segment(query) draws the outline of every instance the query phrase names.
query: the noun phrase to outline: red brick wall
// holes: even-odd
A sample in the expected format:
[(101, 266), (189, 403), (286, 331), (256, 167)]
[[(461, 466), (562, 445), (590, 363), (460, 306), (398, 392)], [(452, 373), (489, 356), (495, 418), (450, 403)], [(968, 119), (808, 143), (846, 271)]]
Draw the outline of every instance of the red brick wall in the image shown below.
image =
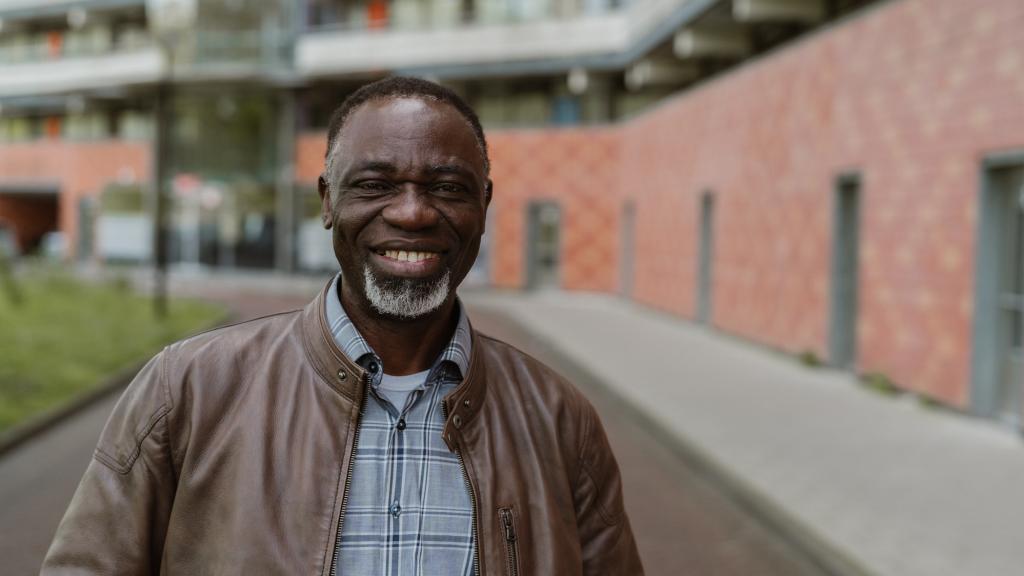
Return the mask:
[(694, 314), (698, 196), (705, 188), (717, 193), (713, 324), (722, 329), (789, 351), (813, 350), (824, 357), (827, 343), (829, 273), (833, 185), (840, 172), (855, 171), (862, 175), (860, 286), (858, 341), (860, 369), (885, 373), (899, 384), (962, 407), (967, 401), (971, 342), (975, 230), (980, 159), (987, 154), (1024, 146), (1024, 4), (1017, 0), (990, 0), (983, 5), (967, 0), (906, 0), (885, 4), (688, 93), (622, 127), (623, 191), (638, 201), (639, 259), (635, 295), (642, 302), (687, 315)]
[(494, 193), (491, 206), (494, 229), (488, 231), (494, 237), (491, 267), (493, 283), (505, 287), (521, 287), (525, 281), (526, 236), (527, 232), (526, 211), (531, 200), (555, 200), (562, 209), (561, 236), (562, 261), (560, 268), (562, 287), (574, 290), (615, 291), (618, 283), (618, 195), (619, 139), (615, 129), (573, 129), (567, 130), (496, 131), (489, 139), (493, 169)]
[(119, 141), (77, 142), (53, 140), (42, 140), (33, 142), (0, 145), (0, 185), (13, 188), (20, 184), (51, 184), (60, 191), (59, 208), (59, 229), (66, 234), (70, 246), (74, 247), (78, 231), (78, 203), (81, 198), (98, 195), (107, 184), (119, 180), (145, 180), (149, 178), (150, 143), (146, 142)]
[(324, 157), (326, 149), (326, 132), (317, 132), (300, 135), (297, 139), (294, 159), (296, 181), (308, 184), (315, 184), (318, 178), (324, 169)]
[[(634, 298), (646, 304), (691, 318), (695, 314), (699, 199), (706, 190), (716, 194), (712, 323), (721, 330), (791, 352), (809, 350), (826, 357), (834, 185), (839, 174), (852, 171), (861, 175), (860, 286), (858, 329), (858, 370), (884, 373), (900, 385), (963, 408), (968, 398), (978, 184), (981, 160), (988, 154), (1024, 147), (1024, 2), (1018, 0), (899, 0), (882, 4), (685, 93), (632, 121), (605, 128), (491, 132), (495, 179), (493, 281), (500, 286), (522, 286), (526, 203), (533, 198), (552, 198), (563, 204), (563, 281), (566, 288), (615, 291), (618, 283), (619, 217), (623, 200), (634, 199), (637, 205)], [(323, 135), (309, 135), (299, 149), (301, 178), (312, 183), (321, 168)]]

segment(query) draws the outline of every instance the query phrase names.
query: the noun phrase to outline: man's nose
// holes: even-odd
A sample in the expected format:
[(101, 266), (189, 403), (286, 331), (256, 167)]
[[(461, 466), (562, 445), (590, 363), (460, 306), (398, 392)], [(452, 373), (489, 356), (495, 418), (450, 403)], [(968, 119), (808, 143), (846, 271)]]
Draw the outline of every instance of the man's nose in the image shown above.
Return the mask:
[(400, 188), (400, 192), (395, 195), (382, 212), (382, 216), (387, 223), (398, 228), (409, 230), (417, 230), (434, 226), (438, 223), (439, 215), (436, 209), (431, 203), (428, 192), (413, 184), (405, 184)]

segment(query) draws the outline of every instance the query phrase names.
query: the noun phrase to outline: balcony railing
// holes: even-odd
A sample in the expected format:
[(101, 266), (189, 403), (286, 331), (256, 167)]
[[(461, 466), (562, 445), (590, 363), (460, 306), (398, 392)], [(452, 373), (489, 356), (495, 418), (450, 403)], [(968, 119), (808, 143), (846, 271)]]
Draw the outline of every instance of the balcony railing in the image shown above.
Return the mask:
[(474, 3), (470, 12), (460, 11), (463, 3), (457, 0), (399, 0), (374, 9), (375, 1), (360, 4), (362, 12), (342, 11), (348, 4), (336, 2), (323, 4), (333, 15), (311, 13), (312, 26), (298, 39), (295, 50), (295, 68), (300, 75), (313, 77), (386, 70), (435, 72), (453, 67), (502, 66), (518, 62), (564, 61), (624, 53), (639, 39), (656, 28), (669, 16), (694, 0), (595, 0), (591, 2), (558, 2), (551, 0), (480, 0)]
[(163, 73), (165, 62), (156, 47), (127, 52), (113, 52), (43, 61), (4, 65), (0, 66), (0, 97), (49, 94), (151, 83), (159, 79)]
[(98, 27), (80, 30), (59, 30), (31, 33), (16, 33), (0, 36), (0, 67), (12, 64), (22, 64), (36, 62), (44, 62), (79, 57), (91, 57), (119, 52), (127, 52), (141, 50), (152, 46), (152, 40), (145, 28), (129, 28), (120, 30), (116, 34), (110, 29)]
[(584, 18), (611, 14), (631, 5), (643, 3), (650, 0), (585, 0), (581, 2), (574, 0), (475, 0), (471, 2), (460, 0), (376, 0), (358, 2), (338, 0), (312, 0), (308, 6), (306, 26), (307, 31), (415, 30), (442, 29), (479, 25), (498, 25)]

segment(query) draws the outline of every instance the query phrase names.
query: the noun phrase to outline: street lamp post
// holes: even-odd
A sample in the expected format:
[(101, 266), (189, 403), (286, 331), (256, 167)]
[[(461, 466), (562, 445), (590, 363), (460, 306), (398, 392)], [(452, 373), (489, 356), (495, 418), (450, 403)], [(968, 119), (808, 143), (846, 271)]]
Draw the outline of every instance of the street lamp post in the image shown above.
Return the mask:
[(154, 111), (156, 127), (154, 141), (154, 186), (155, 196), (153, 216), (154, 293), (154, 307), (157, 317), (162, 318), (167, 315), (167, 284), (168, 240), (167, 229), (168, 195), (167, 191), (170, 169), (170, 158), (172, 139), (175, 54), (181, 39), (195, 24), (199, 0), (146, 0), (146, 14), (150, 29), (164, 57), (166, 69), (157, 87)]

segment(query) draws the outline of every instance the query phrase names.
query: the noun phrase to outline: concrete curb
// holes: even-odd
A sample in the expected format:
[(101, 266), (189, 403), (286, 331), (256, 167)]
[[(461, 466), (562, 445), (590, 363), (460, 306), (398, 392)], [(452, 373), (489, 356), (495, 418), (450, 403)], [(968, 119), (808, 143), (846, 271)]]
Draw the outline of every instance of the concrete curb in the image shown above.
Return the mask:
[(558, 343), (534, 330), (530, 326), (502, 307), (484, 304), (488, 310), (533, 337), (571, 370), (563, 374), (571, 381), (594, 388), (604, 395), (615, 400), (622, 408), (626, 416), (641, 424), (660, 441), (764, 525), (805, 554), (807, 558), (830, 576), (882, 576), (866, 568), (862, 563), (821, 536), (812, 528), (778, 505), (742, 477), (730, 471), (716, 460), (714, 456), (692, 441), (672, 433), (668, 428), (630, 400), (605, 383), (603, 379), (577, 359), (563, 350)]
[[(0, 434), (0, 458), (19, 446), (51, 429), (60, 423), (127, 386), (149, 359), (135, 362), (119, 370), (109, 377), (99, 386), (84, 392), (59, 405), (52, 408)], [(233, 314), (225, 314), (197, 333), (220, 327), (232, 321)]]
[(99, 386), (82, 393), (64, 403), (50, 409), (14, 427), (0, 435), (0, 458), (19, 446), (54, 427), (61, 422), (93, 405), (125, 387), (142, 367), (145, 362), (136, 362), (126, 368), (121, 369)]

